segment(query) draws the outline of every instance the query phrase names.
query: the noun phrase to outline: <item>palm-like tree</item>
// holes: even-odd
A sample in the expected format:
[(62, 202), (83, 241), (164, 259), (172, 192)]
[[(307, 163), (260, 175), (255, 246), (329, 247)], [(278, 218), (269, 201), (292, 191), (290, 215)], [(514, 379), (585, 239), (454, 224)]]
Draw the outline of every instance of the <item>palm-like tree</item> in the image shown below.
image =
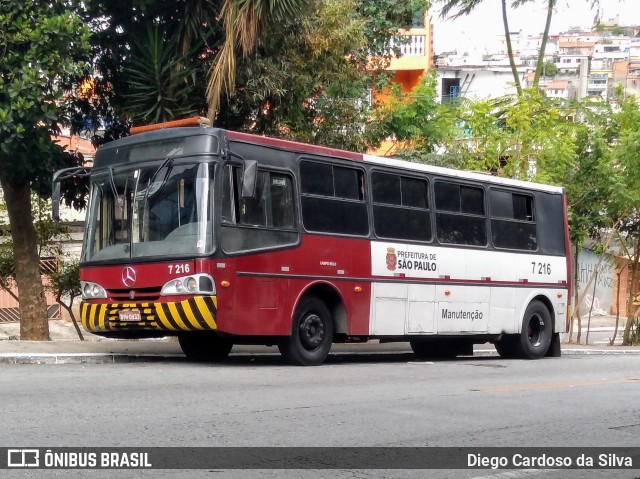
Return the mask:
[(236, 49), (238, 47), (242, 55), (247, 56), (256, 48), (269, 22), (277, 22), (286, 19), (294, 19), (297, 13), (307, 6), (311, 4), (311, 0), (223, 0), (220, 15), (224, 25), (225, 39), (210, 69), (207, 90), (207, 100), (210, 120), (214, 119), (223, 93), (232, 94), (234, 89)]

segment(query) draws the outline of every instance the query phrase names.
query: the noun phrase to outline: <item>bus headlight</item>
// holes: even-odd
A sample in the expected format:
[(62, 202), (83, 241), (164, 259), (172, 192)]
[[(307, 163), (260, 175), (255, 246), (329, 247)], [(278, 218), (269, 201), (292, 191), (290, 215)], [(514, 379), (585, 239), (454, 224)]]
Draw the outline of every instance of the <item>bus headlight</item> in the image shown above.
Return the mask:
[(106, 290), (103, 287), (96, 283), (85, 281), (81, 281), (81, 296), (83, 300), (92, 299), (107, 298)]
[(198, 284), (198, 283), (194, 277), (188, 277), (185, 282), (186, 289), (191, 293), (195, 292), (197, 290)]
[(196, 294), (206, 294), (211, 295), (216, 294), (216, 291), (213, 279), (209, 274), (195, 274), (187, 276), (173, 279), (167, 282), (162, 288), (161, 295), (173, 295)]

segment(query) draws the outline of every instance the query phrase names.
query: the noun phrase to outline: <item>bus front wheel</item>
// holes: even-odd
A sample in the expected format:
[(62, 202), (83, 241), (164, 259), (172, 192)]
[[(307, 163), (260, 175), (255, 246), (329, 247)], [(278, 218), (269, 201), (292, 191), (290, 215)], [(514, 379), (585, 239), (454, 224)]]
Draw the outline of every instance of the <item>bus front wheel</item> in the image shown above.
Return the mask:
[(295, 311), (291, 335), (281, 339), (278, 343), (278, 347), (283, 357), (291, 364), (305, 366), (319, 365), (325, 360), (332, 346), (334, 329), (332, 317), (325, 303), (315, 296), (303, 297)]
[(521, 332), (515, 344), (515, 351), (519, 357), (526, 359), (539, 359), (545, 356), (550, 346), (553, 333), (553, 327), (550, 313), (547, 307), (540, 301), (534, 300), (528, 306), (524, 315)]
[(178, 336), (178, 340), (181, 348), (188, 360), (200, 362), (219, 362), (225, 359), (229, 354), (233, 346), (233, 342), (228, 338), (222, 337), (215, 333), (201, 332), (196, 332), (192, 333), (185, 333)]

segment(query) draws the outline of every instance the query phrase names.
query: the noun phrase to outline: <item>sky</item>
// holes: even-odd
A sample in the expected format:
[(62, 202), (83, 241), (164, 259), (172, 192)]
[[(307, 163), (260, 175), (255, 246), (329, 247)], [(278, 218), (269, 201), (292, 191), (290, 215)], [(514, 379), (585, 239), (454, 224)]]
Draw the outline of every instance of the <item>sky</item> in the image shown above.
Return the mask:
[[(434, 7), (431, 12), (431, 20), (434, 26), (434, 49), (436, 54), (457, 49), (459, 54), (465, 51), (495, 52), (499, 43), (498, 36), (503, 34), (501, 0), (485, 0), (470, 15), (454, 20), (444, 20), (439, 17), (438, 3), (434, 1)], [(559, 33), (575, 26), (588, 28), (592, 25), (596, 11), (590, 9), (590, 0), (558, 0), (551, 24), (551, 34)], [(534, 35), (542, 33), (545, 25), (547, 0), (535, 0), (516, 9), (509, 9), (508, 13), (509, 27), (512, 32), (521, 30), (525, 33)], [(601, 19), (606, 20), (619, 16), (621, 25), (640, 25), (640, 0), (600, 0)], [(512, 2), (507, 0), (508, 5)]]

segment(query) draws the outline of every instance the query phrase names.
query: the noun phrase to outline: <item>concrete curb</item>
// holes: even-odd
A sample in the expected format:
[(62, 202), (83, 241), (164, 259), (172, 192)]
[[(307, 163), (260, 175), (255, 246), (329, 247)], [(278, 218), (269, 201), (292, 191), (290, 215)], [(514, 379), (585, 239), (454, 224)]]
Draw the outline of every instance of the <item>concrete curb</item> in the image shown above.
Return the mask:
[[(0, 353), (0, 365), (34, 364), (41, 365), (86, 364), (117, 364), (139, 362), (161, 362), (165, 361), (178, 362), (187, 361), (183, 354), (138, 354), (116, 353)], [(604, 355), (640, 355), (640, 349), (604, 349), (570, 348), (562, 350), (562, 356), (578, 356), (583, 355), (587, 356)], [(412, 353), (402, 352), (355, 352), (345, 353), (341, 352), (333, 355), (337, 357), (375, 356), (379, 357), (389, 355), (408, 355)], [(231, 357), (269, 356), (270, 357), (279, 356), (279, 353), (232, 353)], [(492, 357), (499, 357), (496, 351), (488, 350), (476, 350), (473, 358)], [(460, 357), (461, 361), (472, 357)]]
[(0, 364), (98, 364), (124, 363), (139, 362), (149, 362), (185, 360), (185, 356), (180, 354), (171, 355), (169, 354), (133, 354), (111, 353), (0, 353)]

